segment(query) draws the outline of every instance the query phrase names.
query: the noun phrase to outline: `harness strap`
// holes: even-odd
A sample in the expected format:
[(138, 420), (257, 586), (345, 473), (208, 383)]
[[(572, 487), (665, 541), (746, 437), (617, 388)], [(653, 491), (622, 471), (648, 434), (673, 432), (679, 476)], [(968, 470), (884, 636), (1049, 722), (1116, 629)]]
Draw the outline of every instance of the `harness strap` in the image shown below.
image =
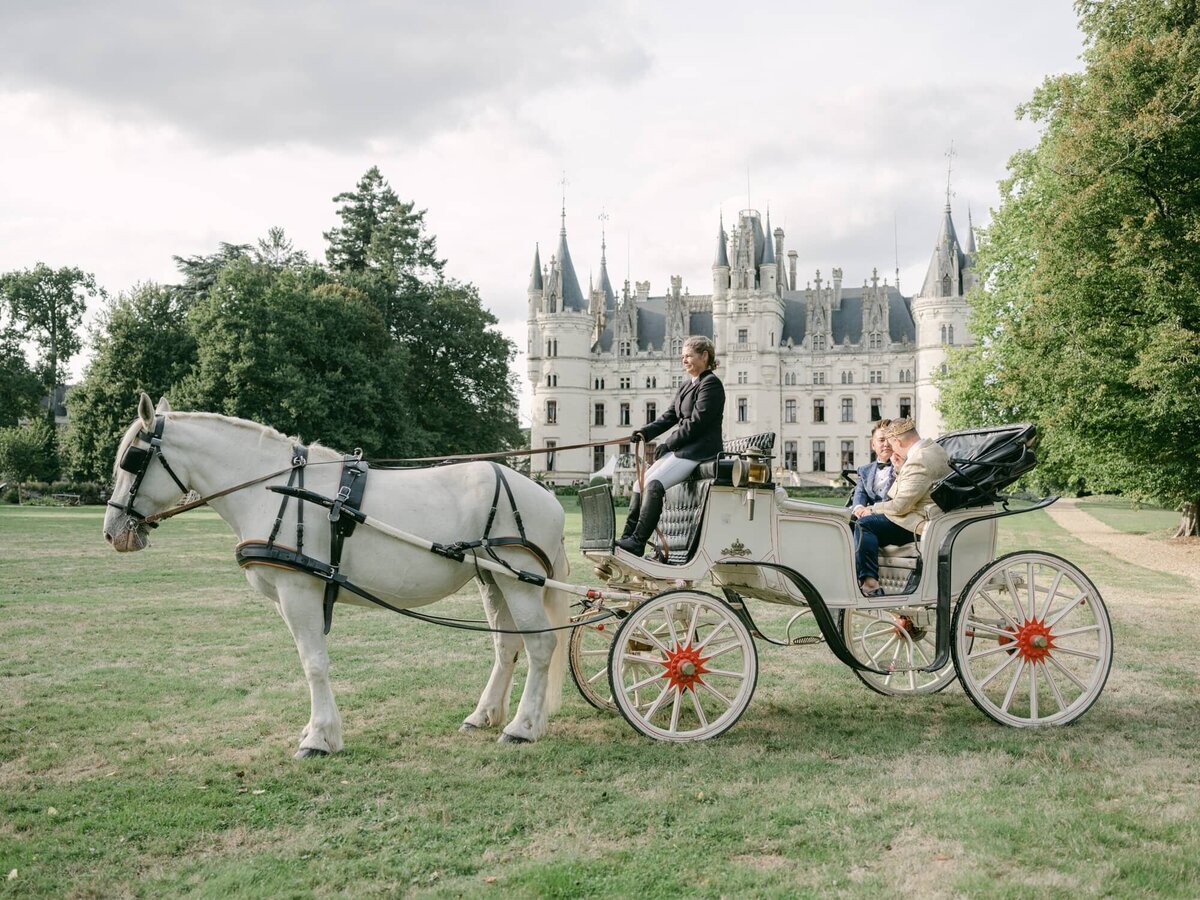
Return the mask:
[[(334, 574), (338, 573), (345, 539), (352, 534), (359, 520), (353, 515), (343, 515), (345, 506), (356, 511), (361, 509), (369, 466), (361, 457), (361, 450), (344, 457), (341, 483), (336, 497), (330, 506), (328, 517), (330, 522), (330, 567)], [(326, 583), (323, 599), (324, 633), (328, 635), (332, 624), (333, 607), (344, 579), (330, 578)]]
[[(304, 489), (304, 467), (307, 462), (308, 450), (306, 446), (300, 445), (293, 448), (293, 467), (286, 486)], [(280, 529), (291, 495), (284, 494), (277, 516), (267, 542), (268, 547), (273, 545)], [(299, 501), (297, 512), (297, 549), (302, 552), (303, 546), (303, 522), (304, 504)]]

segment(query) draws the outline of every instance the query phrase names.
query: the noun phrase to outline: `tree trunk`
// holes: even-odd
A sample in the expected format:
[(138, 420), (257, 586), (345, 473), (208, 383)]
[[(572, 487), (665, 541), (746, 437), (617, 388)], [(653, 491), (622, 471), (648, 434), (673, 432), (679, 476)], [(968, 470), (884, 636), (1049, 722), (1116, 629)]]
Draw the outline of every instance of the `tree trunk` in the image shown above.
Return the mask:
[(1182, 504), (1181, 521), (1173, 538), (1200, 536), (1200, 521), (1198, 521), (1198, 509), (1200, 509), (1200, 501), (1187, 501)]

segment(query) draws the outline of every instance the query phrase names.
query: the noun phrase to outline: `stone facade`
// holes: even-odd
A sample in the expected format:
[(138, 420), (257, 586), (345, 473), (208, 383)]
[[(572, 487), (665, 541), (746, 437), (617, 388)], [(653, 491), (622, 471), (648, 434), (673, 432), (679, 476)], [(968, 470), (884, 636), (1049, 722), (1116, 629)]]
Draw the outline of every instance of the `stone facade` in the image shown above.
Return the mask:
[[(802, 289), (796, 284), (797, 251), (785, 251), (784, 232), (752, 210), (742, 210), (730, 233), (720, 223), (711, 294), (691, 294), (675, 276), (666, 295), (650, 296), (650, 282), (625, 283), (619, 295), (610, 286), (603, 240), (599, 283), (582, 292), (569, 253), (564, 215), (557, 251), (544, 267), (536, 250), (528, 291), (528, 370), (533, 396), (531, 446), (560, 446), (624, 438), (665, 411), (682, 379), (681, 342), (693, 333), (713, 337), (727, 398), (723, 430), (726, 438), (776, 431), (775, 479), (784, 484), (826, 483), (870, 459), (869, 431), (878, 418), (913, 414), (926, 437), (943, 431), (932, 375), (944, 364), (947, 346), (969, 343), (966, 295), (974, 283), (974, 242), (969, 230), (966, 249), (959, 246), (948, 203), (921, 293), (908, 298), (873, 271), (860, 287), (846, 287), (840, 267), (824, 278), (819, 270)], [(551, 483), (567, 484), (589, 478), (616, 454), (628, 454), (628, 445), (562, 451), (533, 458), (533, 472)]]

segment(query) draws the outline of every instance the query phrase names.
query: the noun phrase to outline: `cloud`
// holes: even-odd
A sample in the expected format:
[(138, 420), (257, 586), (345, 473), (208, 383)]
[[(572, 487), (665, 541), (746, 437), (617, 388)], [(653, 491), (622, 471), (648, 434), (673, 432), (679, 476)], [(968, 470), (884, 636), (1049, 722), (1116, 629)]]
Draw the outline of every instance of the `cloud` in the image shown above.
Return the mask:
[(307, 0), (247, 4), (228, 0), (164, 4), (127, 0), (103, 3), (16, 2), (0, 11), (0, 28), (6, 36), (4, 54), (0, 54), (0, 88), (65, 95), (98, 105), (118, 117), (170, 125), (222, 145), (300, 144), (359, 149), (378, 139), (419, 139), (460, 126), (490, 109), (512, 108), (550, 86), (590, 83), (618, 86), (636, 80), (650, 69), (650, 57), (618, 10), (591, 4), (563, 4), (548, 0), (442, 3), (356, 0), (336, 4)]

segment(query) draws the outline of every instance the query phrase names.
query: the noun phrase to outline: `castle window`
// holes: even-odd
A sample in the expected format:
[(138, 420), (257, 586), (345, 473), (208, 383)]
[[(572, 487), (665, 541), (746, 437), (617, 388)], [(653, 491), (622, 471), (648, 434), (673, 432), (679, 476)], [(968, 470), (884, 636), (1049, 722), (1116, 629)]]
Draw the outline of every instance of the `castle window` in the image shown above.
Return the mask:
[(618, 356), (627, 357), (631, 355), (631, 342), (627, 340), (621, 340), (618, 345)]
[(604, 390), (605, 386), (605, 378), (595, 378), (594, 381), (594, 390)]
[(878, 397), (872, 397), (870, 400), (870, 408), (871, 410), (870, 421), (875, 422), (883, 418), (882, 411), (882, 399)]
[(631, 376), (621, 376), (619, 380), (619, 386), (621, 390), (627, 390), (631, 389)]
[(739, 328), (737, 331), (737, 343), (740, 345), (746, 345), (749, 341), (748, 332), (748, 328)]
[(826, 373), (814, 371), (813, 374), (813, 384), (818, 385), (822, 385), (826, 384)]
[(854, 468), (854, 442), (851, 440), (842, 440), (840, 444), (841, 450), (841, 468), (845, 470)]
[(682, 375), (672, 375), (671, 384), (671, 389), (677, 390), (682, 384)]
[(818, 334), (812, 336), (812, 350), (826, 350), (826, 335), (822, 334)]
[(941, 337), (941, 343), (946, 344), (947, 342), (947, 324), (942, 324), (940, 329)]
[(943, 276), (942, 281), (942, 296), (947, 297), (951, 296), (951, 280), (949, 274)]
[(683, 342), (682, 339), (676, 338), (671, 341), (671, 355), (678, 357), (682, 355), (682, 346)]
[[(545, 455), (546, 463), (546, 471), (551, 472), (555, 471), (556, 459), (556, 452), (551, 451)], [(544, 440), (544, 448), (555, 448), (557, 444), (556, 440)]]
[(737, 399), (737, 421), (740, 423), (744, 423), (749, 421), (748, 403), (748, 398), (742, 397)]
[(744, 314), (749, 312), (749, 301), (738, 301), (736, 307), (737, 314), (738, 313)]
[(546, 356), (553, 357), (557, 356), (557, 339), (551, 339), (546, 341)]
[(899, 416), (903, 418), (911, 416), (912, 412), (912, 404), (911, 397), (907, 397), (901, 396), (899, 404)]
[(882, 384), (883, 380), (883, 370), (870, 370), (869, 375), (869, 383), (874, 384)]
[(557, 374), (552, 373), (548, 373), (546, 377), (546, 383), (548, 387), (557, 387)]
[(657, 389), (657, 380), (656, 376), (647, 376), (646, 378), (645, 385), (647, 389)]
[(794, 372), (786, 372), (784, 378), (784, 383), (789, 386), (793, 386), (797, 384), (797, 374)]
[(854, 382), (853, 371), (841, 371), (841, 384), (853, 384)]
[(546, 424), (550, 425), (557, 424), (557, 400), (547, 400), (545, 405), (546, 415)]
[(825, 404), (823, 399), (814, 399), (813, 404), (813, 423), (821, 423), (825, 422)]
[(795, 423), (797, 420), (797, 407), (796, 400), (792, 399), (785, 400), (785, 412), (784, 421), (787, 423)]
[(619, 404), (619, 425), (623, 427), (627, 427), (631, 424), (630, 417), (630, 404), (626, 402)]
[(645, 406), (645, 421), (647, 425), (655, 421), (657, 417), (657, 410), (655, 402), (647, 402)]
[(946, 375), (948, 372), (948, 367), (946, 363), (942, 363), (939, 370), (941, 375)]
[(737, 372), (737, 384), (743, 385), (748, 383), (748, 376), (746, 371), (742, 370)]
[(815, 472), (822, 472), (826, 470), (825, 459), (825, 441), (812, 441), (813, 466), (812, 469)]
[(954, 332), (954, 325), (949, 325), (947, 330), (948, 334), (948, 338), (947, 343), (950, 345), (954, 345), (955, 341)]
[(775, 332), (771, 331), (769, 336), (770, 342), (770, 346), (773, 347), (775, 346)]
[(798, 446), (796, 441), (788, 441), (784, 443), (784, 458), (783, 460), (784, 468), (790, 471), (796, 471), (798, 467)]
[(605, 464), (605, 447), (598, 446), (593, 448), (593, 461), (592, 468), (593, 472), (597, 472), (603, 468)]
[(605, 403), (594, 403), (594, 426), (605, 426)]
[(868, 336), (868, 350), (881, 350), (883, 347), (883, 336), (881, 332), (874, 331), (876, 332), (870, 332)]
[(843, 398), (841, 401), (841, 422), (854, 422), (854, 409), (853, 411), (854, 402), (852, 398)]

